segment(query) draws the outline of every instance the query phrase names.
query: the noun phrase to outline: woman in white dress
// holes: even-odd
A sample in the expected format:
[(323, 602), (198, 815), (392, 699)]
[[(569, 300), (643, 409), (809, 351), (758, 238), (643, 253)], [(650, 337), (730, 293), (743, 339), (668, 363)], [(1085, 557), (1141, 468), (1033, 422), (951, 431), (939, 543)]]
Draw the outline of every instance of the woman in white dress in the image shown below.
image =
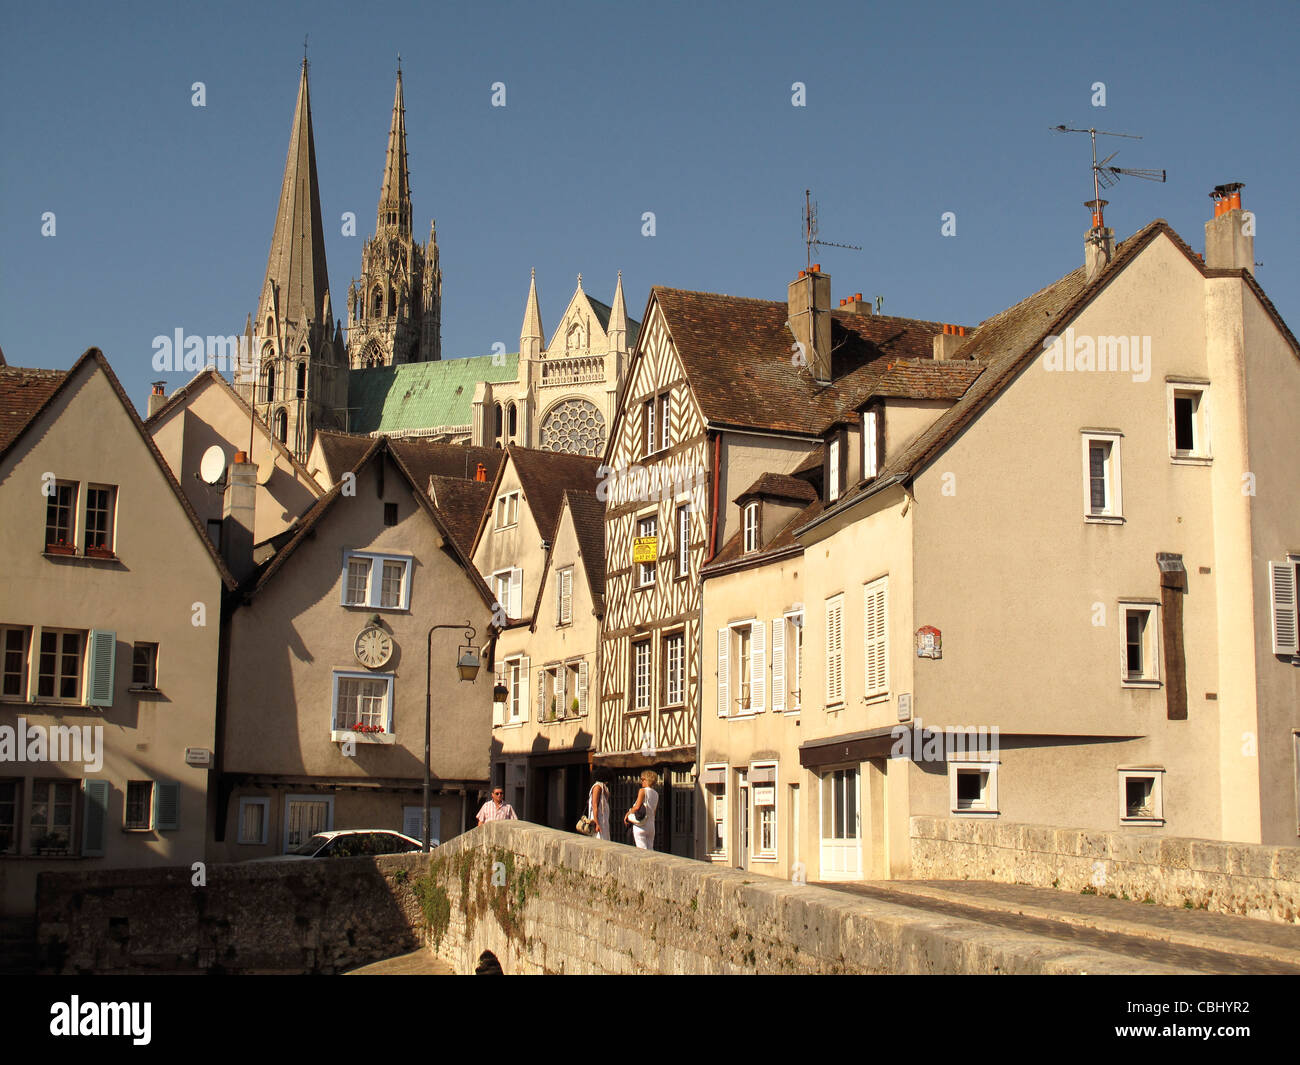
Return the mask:
[(641, 786), (635, 803), (625, 816), (624, 821), (632, 826), (634, 843), (639, 849), (654, 850), (655, 824), (655, 817), (660, 794), (654, 789), (658, 781), (657, 774), (651, 770), (645, 770), (641, 776)]
[(603, 776), (597, 776), (594, 780), (589, 793), (589, 801), (587, 814), (596, 824), (595, 838), (608, 841), (612, 839), (609, 806), (609, 788)]

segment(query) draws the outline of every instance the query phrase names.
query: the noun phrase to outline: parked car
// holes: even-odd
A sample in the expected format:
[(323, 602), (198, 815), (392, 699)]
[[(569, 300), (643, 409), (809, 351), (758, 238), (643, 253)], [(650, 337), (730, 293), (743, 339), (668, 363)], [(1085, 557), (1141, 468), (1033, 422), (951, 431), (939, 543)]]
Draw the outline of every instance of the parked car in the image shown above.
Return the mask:
[[(315, 834), (284, 854), (271, 857), (257, 858), (250, 861), (261, 862), (333, 857), (352, 857), (403, 853), (422, 850), (422, 842), (395, 830), (362, 830), (334, 830)], [(437, 845), (436, 841), (431, 841), (431, 847)]]

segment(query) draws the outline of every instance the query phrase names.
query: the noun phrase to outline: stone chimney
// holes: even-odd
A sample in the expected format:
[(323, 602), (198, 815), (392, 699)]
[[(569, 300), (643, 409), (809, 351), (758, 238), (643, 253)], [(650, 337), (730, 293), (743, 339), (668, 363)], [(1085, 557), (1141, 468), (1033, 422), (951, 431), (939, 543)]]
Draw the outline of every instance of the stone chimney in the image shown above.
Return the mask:
[(152, 383), (150, 395), (147, 408), (147, 418), (152, 416), (165, 405), (166, 399), (164, 390), (165, 382), (159, 381)]
[(1105, 226), (1103, 211), (1108, 202), (1104, 200), (1085, 201), (1085, 205), (1092, 211), (1092, 226), (1086, 237), (1085, 248), (1085, 272), (1086, 280), (1090, 281), (1109, 264), (1113, 256), (1114, 242), (1114, 230)]
[(830, 314), (831, 276), (820, 272), (820, 265), (814, 265), (808, 270), (801, 270), (799, 276), (788, 285), (788, 323), (796, 342), (802, 345), (808, 368), (816, 382), (829, 383), (831, 379), (831, 318)]
[(873, 312), (870, 301), (864, 301), (861, 293), (857, 293), (846, 299), (840, 300), (839, 309), (846, 312), (864, 315), (871, 315)]
[(944, 360), (952, 358), (954, 352), (965, 342), (966, 330), (964, 326), (944, 324), (942, 334), (936, 334), (933, 338), (933, 358), (937, 360)]
[(233, 576), (241, 582), (251, 574), (254, 568), (253, 555), (257, 465), (249, 460), (248, 452), (238, 451), (229, 467), (223, 505), (223, 521), (221, 539), (223, 557)]
[(1216, 186), (1210, 195), (1214, 202), (1214, 218), (1205, 224), (1205, 267), (1213, 269), (1248, 269), (1253, 275), (1254, 261), (1254, 216), (1242, 211), (1240, 191), (1244, 186), (1241, 182)]

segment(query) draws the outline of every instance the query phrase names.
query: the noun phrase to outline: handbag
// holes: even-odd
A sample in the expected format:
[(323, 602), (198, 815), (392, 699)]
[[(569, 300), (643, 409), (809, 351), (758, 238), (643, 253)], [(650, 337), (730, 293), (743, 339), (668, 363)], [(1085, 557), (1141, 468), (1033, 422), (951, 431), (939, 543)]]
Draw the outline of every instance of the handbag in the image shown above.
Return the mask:
[(576, 827), (577, 832), (584, 835), (592, 835), (596, 834), (596, 824), (595, 820), (584, 813), (578, 820)]

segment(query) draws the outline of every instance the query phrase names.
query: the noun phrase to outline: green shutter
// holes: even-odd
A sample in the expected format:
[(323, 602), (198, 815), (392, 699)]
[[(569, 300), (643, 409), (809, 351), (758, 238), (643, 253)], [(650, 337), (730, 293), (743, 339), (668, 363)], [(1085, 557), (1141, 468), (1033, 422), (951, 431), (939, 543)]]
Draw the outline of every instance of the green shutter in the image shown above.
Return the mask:
[(155, 782), (154, 799), (154, 827), (158, 830), (179, 830), (180, 785), (176, 783)]
[(91, 630), (87, 658), (86, 706), (111, 707), (113, 703), (115, 674), (116, 635), (114, 631), (100, 630)]
[(82, 856), (103, 857), (105, 852), (105, 833), (110, 786), (109, 781), (97, 779), (83, 780), (84, 808), (82, 843), (81, 852)]

